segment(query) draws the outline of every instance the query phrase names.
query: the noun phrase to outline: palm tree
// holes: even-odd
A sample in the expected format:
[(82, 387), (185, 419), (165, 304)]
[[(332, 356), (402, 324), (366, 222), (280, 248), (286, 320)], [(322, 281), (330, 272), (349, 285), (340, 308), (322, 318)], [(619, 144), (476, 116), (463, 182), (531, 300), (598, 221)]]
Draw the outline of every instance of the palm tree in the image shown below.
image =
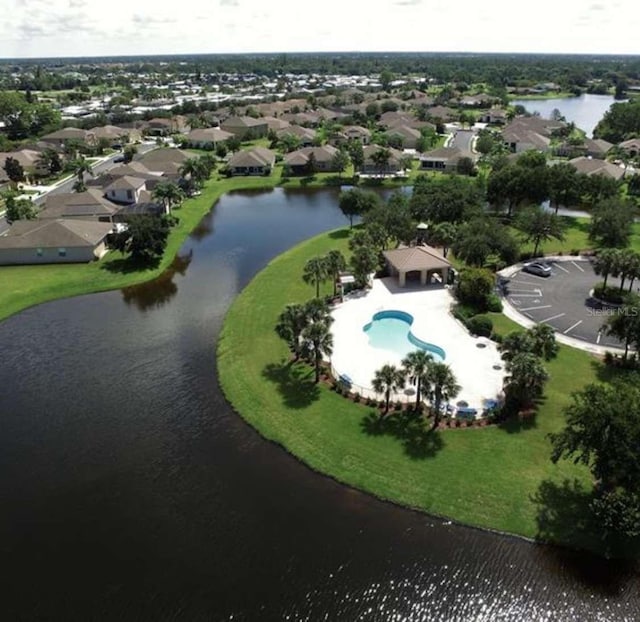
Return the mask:
[(531, 351), (536, 355), (548, 361), (556, 357), (559, 349), (556, 339), (554, 328), (547, 324), (537, 324), (529, 330), (528, 333), (531, 339), (532, 345)]
[(209, 173), (205, 164), (201, 158), (194, 158), (196, 157), (185, 160), (178, 171), (183, 178), (192, 180), (196, 186), (200, 186), (202, 182), (206, 180), (209, 175)]
[(541, 243), (554, 239), (560, 240), (564, 240), (564, 232), (563, 221), (555, 214), (549, 212), (538, 206), (532, 206), (522, 211), (516, 220), (516, 226), (522, 231), (524, 242), (534, 242), (533, 256), (537, 256)]
[(328, 274), (325, 258), (316, 257), (307, 261), (304, 267), (303, 278), (304, 282), (308, 284), (315, 285), (316, 289), (316, 298), (319, 298), (320, 294), (319, 291), (320, 283), (327, 280)]
[(391, 157), (391, 151), (387, 148), (380, 148), (371, 155), (371, 159), (376, 169), (379, 173), (381, 177), (384, 173), (388, 166), (389, 161)]
[(313, 354), (315, 370), (315, 383), (318, 383), (320, 378), (320, 368), (323, 356), (331, 356), (333, 349), (333, 336), (330, 331), (328, 323), (323, 321), (317, 321), (311, 323), (304, 328), (302, 332), (302, 337), (305, 343), (305, 350)]
[(379, 394), (384, 394), (385, 400), (385, 408), (380, 418), (385, 416), (389, 410), (390, 397), (392, 392), (394, 393), (404, 387), (405, 383), (405, 377), (403, 371), (392, 365), (385, 364), (382, 368), (376, 371), (372, 383), (373, 390)]
[(325, 256), (325, 264), (328, 275), (330, 276), (333, 282), (333, 295), (335, 298), (337, 291), (337, 283), (340, 273), (346, 269), (346, 261), (342, 253), (338, 250), (332, 250)]
[(93, 177), (93, 173), (91, 165), (82, 155), (81, 157), (75, 160), (73, 164), (74, 172), (77, 178), (77, 181), (74, 185), (74, 190), (77, 192), (82, 192), (86, 190), (86, 187), (84, 183), (84, 176), (86, 172)]
[(165, 213), (170, 214), (172, 205), (178, 203), (184, 197), (183, 193), (175, 183), (171, 182), (160, 182), (153, 190), (152, 195), (154, 199), (161, 201), (165, 209)]
[(429, 391), (429, 377), (428, 375), (430, 366), (433, 362), (433, 356), (423, 350), (416, 350), (409, 353), (402, 362), (403, 367), (410, 383), (416, 385), (416, 395), (415, 412), (419, 411), (423, 388)]
[(434, 420), (432, 427), (434, 430), (438, 425), (441, 417), (440, 410), (443, 400), (448, 402), (459, 394), (461, 387), (457, 384), (457, 380), (451, 369), (447, 364), (440, 362), (436, 362), (429, 365), (428, 375), (428, 379), (431, 385), (431, 390), (430, 395), (433, 408)]
[(442, 247), (444, 257), (447, 257), (450, 246), (456, 241), (458, 233), (457, 226), (453, 223), (447, 222), (443, 222), (436, 225), (430, 233), (431, 242), (434, 244)]
[(640, 317), (638, 314), (638, 310), (640, 303), (640, 297), (632, 294), (628, 294), (622, 307), (604, 323), (603, 328), (606, 335), (615, 337), (624, 343), (625, 352), (624, 350), (623, 361), (627, 359), (629, 348), (632, 344), (640, 345)]
[(295, 359), (298, 360), (301, 350), (300, 338), (304, 329), (307, 324), (308, 313), (306, 307), (300, 304), (289, 304), (280, 315), (276, 324), (275, 330), (279, 337), (286, 341), (290, 349), (295, 355)]
[(333, 318), (330, 314), (329, 306), (325, 301), (319, 298), (314, 298), (305, 303), (304, 308), (307, 322), (323, 322), (329, 325), (333, 322)]
[(602, 275), (604, 278), (604, 286), (606, 289), (607, 280), (609, 275), (614, 274), (618, 262), (619, 250), (614, 248), (606, 248), (599, 251), (593, 262), (594, 272), (598, 275)]
[(505, 393), (509, 399), (519, 406), (529, 406), (542, 395), (544, 385), (549, 376), (539, 357), (529, 351), (515, 355), (512, 359), (507, 361), (506, 370), (509, 375), (505, 379)]

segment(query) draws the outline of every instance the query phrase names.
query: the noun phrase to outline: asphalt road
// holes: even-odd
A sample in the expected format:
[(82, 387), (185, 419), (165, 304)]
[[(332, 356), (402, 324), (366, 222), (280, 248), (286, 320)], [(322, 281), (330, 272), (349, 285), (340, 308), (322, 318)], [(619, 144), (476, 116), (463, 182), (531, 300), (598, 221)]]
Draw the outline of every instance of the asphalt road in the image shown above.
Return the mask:
[[(536, 322), (549, 324), (559, 333), (594, 344), (619, 347), (620, 343), (616, 340), (602, 334), (600, 330), (607, 317), (616, 310), (600, 306), (598, 302), (589, 297), (589, 293), (597, 282), (601, 280), (594, 272), (591, 264), (588, 260), (574, 261), (546, 262), (553, 268), (550, 277), (541, 277), (520, 271), (503, 281), (503, 290), (508, 301), (519, 313)], [(612, 285), (620, 284), (618, 279), (609, 278), (608, 283)]]
[(452, 147), (457, 147), (464, 151), (471, 152), (471, 142), (476, 133), (472, 130), (457, 130), (454, 134), (453, 138), (450, 145)]

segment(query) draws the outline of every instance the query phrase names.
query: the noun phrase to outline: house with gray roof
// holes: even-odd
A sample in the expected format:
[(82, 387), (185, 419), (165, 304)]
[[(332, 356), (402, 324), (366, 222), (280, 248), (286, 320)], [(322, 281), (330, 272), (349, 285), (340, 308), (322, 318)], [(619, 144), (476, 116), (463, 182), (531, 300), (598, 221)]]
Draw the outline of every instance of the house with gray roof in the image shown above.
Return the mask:
[(325, 145), (320, 147), (307, 147), (289, 153), (284, 156), (284, 165), (289, 174), (298, 175), (309, 174), (315, 172), (337, 172), (338, 168), (335, 165), (335, 157), (339, 150), (330, 145)]
[(89, 188), (85, 191), (78, 193), (73, 192), (47, 195), (45, 206), (38, 214), (38, 219), (80, 219), (86, 221), (112, 222), (114, 214), (119, 210), (118, 206), (106, 199), (101, 188)]
[(423, 153), (420, 157), (420, 168), (424, 170), (431, 170), (445, 172), (455, 172), (461, 158), (470, 156), (471, 154), (465, 154), (460, 148), (454, 147), (442, 147)]
[(277, 137), (280, 139), (287, 135), (294, 136), (299, 140), (302, 147), (312, 146), (317, 135), (316, 131), (311, 128), (304, 127), (297, 125), (289, 125), (289, 126), (276, 132)]
[[(383, 148), (377, 145), (368, 145), (363, 148), (364, 162), (359, 172), (369, 175), (394, 175), (402, 170), (404, 155), (402, 152), (392, 148)], [(377, 161), (376, 154), (382, 151), (388, 152), (389, 157), (385, 164), (383, 165)]]
[(66, 141), (73, 140), (78, 140), (87, 143), (93, 142), (93, 136), (89, 131), (79, 128), (67, 127), (60, 130), (53, 132), (41, 137), (41, 141), (55, 145), (62, 146)]
[(602, 175), (617, 180), (621, 180), (625, 174), (625, 169), (605, 160), (595, 159), (582, 156), (568, 161), (578, 172), (589, 176), (596, 175)]
[(131, 204), (140, 202), (142, 193), (147, 190), (145, 179), (126, 175), (118, 178), (104, 188), (104, 193), (107, 199), (116, 203), (125, 204)]
[(620, 142), (618, 146), (623, 150), (631, 157), (637, 157), (640, 153), (640, 138), (634, 138)]
[(271, 172), (275, 163), (275, 154), (271, 150), (261, 147), (255, 147), (251, 149), (242, 150), (232, 155), (227, 164), (228, 168), (232, 175), (269, 175)]
[(232, 134), (242, 140), (248, 140), (267, 136), (268, 131), (268, 124), (262, 119), (257, 119), (246, 116), (241, 117), (229, 117), (221, 123), (221, 129)]
[(395, 139), (401, 141), (402, 148), (409, 149), (416, 149), (417, 144), (421, 137), (420, 131), (406, 125), (393, 125), (386, 133), (387, 139), (391, 141), (394, 137), (398, 137)]
[(191, 130), (187, 136), (189, 146), (201, 149), (214, 149), (219, 144), (223, 144), (235, 135), (218, 127), (212, 127), (210, 128), (201, 128)]
[(91, 261), (101, 257), (107, 252), (107, 237), (112, 231), (112, 223), (60, 218), (56, 219), (18, 221), (12, 225), (7, 234), (0, 237), (0, 265), (63, 263), (82, 263)]

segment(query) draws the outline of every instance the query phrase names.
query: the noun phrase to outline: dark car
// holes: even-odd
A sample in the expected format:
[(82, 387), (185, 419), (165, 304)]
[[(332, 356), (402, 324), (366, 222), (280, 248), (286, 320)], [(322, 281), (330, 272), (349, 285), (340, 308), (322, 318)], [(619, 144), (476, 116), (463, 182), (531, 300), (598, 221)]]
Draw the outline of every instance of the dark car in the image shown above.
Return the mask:
[(115, 157), (114, 156), (113, 161), (115, 163), (121, 163), (125, 161), (125, 159), (124, 155), (119, 155)]
[(552, 270), (550, 266), (543, 262), (529, 262), (524, 264), (523, 271), (532, 274), (543, 277), (548, 277), (552, 274)]

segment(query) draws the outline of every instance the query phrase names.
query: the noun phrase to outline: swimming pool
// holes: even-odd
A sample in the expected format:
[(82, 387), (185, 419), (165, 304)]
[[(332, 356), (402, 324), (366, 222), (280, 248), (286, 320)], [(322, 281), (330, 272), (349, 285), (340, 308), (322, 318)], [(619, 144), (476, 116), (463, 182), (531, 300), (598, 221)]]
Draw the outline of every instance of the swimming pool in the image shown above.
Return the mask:
[(410, 330), (414, 320), (413, 316), (409, 313), (397, 310), (384, 310), (374, 314), (371, 321), (364, 325), (363, 330), (368, 335), (370, 347), (389, 351), (402, 357), (414, 350), (421, 349), (431, 353), (436, 361), (444, 361), (446, 357), (445, 351), (440, 347), (417, 338)]

